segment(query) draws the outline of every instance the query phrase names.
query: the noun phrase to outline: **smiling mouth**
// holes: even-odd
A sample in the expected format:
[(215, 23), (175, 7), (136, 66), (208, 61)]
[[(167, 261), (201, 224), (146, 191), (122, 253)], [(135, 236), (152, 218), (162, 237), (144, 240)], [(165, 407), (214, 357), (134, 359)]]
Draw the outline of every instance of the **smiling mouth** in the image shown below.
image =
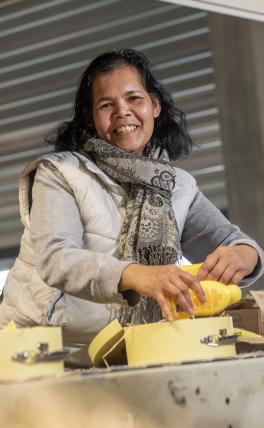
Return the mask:
[(121, 126), (116, 128), (114, 131), (115, 134), (120, 135), (129, 134), (135, 131), (138, 127), (139, 126), (133, 125), (127, 125), (125, 126)]

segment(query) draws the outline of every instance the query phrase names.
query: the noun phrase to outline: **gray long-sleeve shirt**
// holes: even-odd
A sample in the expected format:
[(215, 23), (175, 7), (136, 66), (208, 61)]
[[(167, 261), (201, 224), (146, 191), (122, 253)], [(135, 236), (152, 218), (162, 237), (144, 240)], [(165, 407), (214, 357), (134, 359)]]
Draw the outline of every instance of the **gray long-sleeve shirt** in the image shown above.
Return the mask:
[[(125, 190), (107, 176), (90, 160), (77, 153), (63, 152), (45, 156), (31, 163), (22, 173), (20, 185), (20, 202), (21, 216), (25, 229), (21, 244), (20, 254), (10, 273), (6, 284), (4, 300), (0, 308), (0, 327), (13, 318), (19, 326), (39, 324), (64, 325), (64, 329), (74, 333), (74, 338), (79, 331), (93, 334), (110, 320), (114, 304), (126, 304), (126, 299), (118, 290), (118, 284), (123, 270), (130, 262), (118, 260), (115, 256), (116, 245), (126, 211), (127, 196)], [(259, 263), (250, 277), (244, 280), (243, 284), (252, 283), (263, 271), (263, 253), (257, 244), (233, 225), (200, 193), (195, 181), (187, 172), (176, 168), (176, 189), (172, 197), (172, 204), (181, 237), (183, 255), (193, 263), (203, 261), (208, 254), (220, 245), (248, 244), (255, 248), (259, 255)], [(36, 170), (31, 204), (30, 174)]]
[[(39, 273), (43, 280), (53, 286), (57, 286), (61, 283), (65, 291), (87, 299), (87, 283), (93, 284), (93, 280), (97, 275), (99, 266), (108, 265), (105, 270), (102, 266), (101, 277), (105, 275), (97, 289), (97, 293), (90, 290), (88, 297), (96, 301), (96, 293), (101, 301), (108, 295), (113, 302), (112, 289), (109, 289), (109, 278), (113, 273), (117, 274), (114, 281), (116, 286), (119, 282), (122, 271), (127, 264), (118, 260), (112, 256), (108, 256), (100, 252), (83, 248), (84, 220), (71, 190), (59, 172), (48, 164), (39, 166), (33, 191), (33, 199), (34, 203), (31, 212), (31, 239), (35, 250), (38, 255), (36, 260)], [(191, 263), (202, 262), (210, 252), (220, 245), (248, 244), (256, 248), (261, 255), (261, 250), (254, 241), (240, 231), (238, 227), (230, 223), (218, 209), (196, 188), (194, 197), (188, 209), (181, 232), (181, 243), (183, 254)], [(261, 270), (261, 262), (253, 274), (257, 277)], [(176, 201), (173, 205), (176, 217), (180, 214), (177, 211), (178, 205)], [(251, 282), (252, 278), (243, 280), (243, 286)], [(107, 204), (103, 215), (108, 217)], [(114, 296), (115, 301), (120, 298), (119, 293)], [(177, 201), (177, 193), (174, 193), (174, 200)], [(78, 287), (72, 287), (78, 281)], [(124, 196), (124, 205), (127, 200)]]

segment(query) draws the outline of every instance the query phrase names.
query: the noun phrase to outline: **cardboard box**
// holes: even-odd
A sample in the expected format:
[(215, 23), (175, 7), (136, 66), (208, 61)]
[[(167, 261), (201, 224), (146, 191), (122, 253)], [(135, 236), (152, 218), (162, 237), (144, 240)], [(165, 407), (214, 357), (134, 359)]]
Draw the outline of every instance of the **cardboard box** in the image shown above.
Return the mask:
[[(226, 315), (233, 317), (233, 323), (234, 327), (244, 329), (260, 335), (264, 336), (264, 291), (259, 290), (257, 291), (251, 291), (249, 295), (245, 296), (240, 302), (234, 305), (225, 311)], [(245, 352), (249, 352), (264, 351), (264, 344), (260, 340), (253, 343), (238, 342), (236, 345), (236, 349), (238, 353)]]
[(264, 336), (264, 291), (251, 291), (250, 295), (244, 297), (240, 302), (226, 310), (225, 313), (233, 318), (233, 323), (234, 327), (245, 329)]

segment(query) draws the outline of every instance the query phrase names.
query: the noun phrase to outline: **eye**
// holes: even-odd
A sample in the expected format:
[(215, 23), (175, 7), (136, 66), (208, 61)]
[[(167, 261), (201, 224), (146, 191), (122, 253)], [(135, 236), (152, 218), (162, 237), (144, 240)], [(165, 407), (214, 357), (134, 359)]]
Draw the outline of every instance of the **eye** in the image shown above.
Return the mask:
[(103, 104), (99, 107), (99, 110), (104, 110), (110, 108), (112, 104), (111, 102), (107, 102)]
[(134, 102), (132, 101), (137, 101), (141, 99), (142, 99), (142, 97), (138, 95), (130, 95), (129, 97), (129, 101)]

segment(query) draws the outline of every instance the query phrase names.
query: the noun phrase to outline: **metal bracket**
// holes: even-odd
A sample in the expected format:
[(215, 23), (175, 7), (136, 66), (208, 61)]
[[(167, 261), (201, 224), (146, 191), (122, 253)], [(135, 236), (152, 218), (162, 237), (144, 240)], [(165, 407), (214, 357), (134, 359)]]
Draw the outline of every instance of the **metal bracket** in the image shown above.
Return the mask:
[(11, 358), (14, 361), (19, 362), (30, 365), (33, 364), (41, 362), (46, 362), (63, 360), (69, 353), (69, 351), (64, 349), (50, 353), (49, 350), (49, 344), (47, 343), (39, 343), (37, 346), (37, 351), (25, 351), (18, 353), (14, 353)]
[(211, 335), (205, 336), (200, 339), (200, 342), (209, 346), (217, 346), (228, 345), (236, 343), (241, 335), (241, 333), (237, 333), (232, 335), (227, 335), (227, 329), (220, 329), (219, 331), (219, 335)]

